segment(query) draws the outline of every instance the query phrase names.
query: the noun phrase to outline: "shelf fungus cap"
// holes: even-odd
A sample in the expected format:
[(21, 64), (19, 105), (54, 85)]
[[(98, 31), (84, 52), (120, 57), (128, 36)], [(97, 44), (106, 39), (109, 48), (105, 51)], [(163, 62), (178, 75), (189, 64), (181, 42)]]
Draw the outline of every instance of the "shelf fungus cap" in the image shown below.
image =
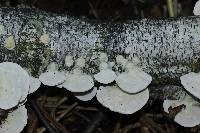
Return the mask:
[(47, 67), (47, 71), (54, 71), (58, 70), (58, 64), (55, 62), (51, 62)]
[(15, 41), (14, 36), (10, 35), (12, 36), (7, 37), (5, 40), (4, 47), (8, 49), (9, 50), (13, 50), (15, 47)]
[(108, 61), (108, 57), (106, 53), (100, 53), (99, 58), (100, 62), (107, 62)]
[(140, 63), (140, 59), (136, 56), (131, 59), (131, 60), (134, 65), (138, 66)]
[(30, 81), (29, 94), (34, 92), (40, 87), (41, 83), (39, 79), (34, 77), (30, 76)]
[(196, 73), (193, 72), (189, 73), (180, 77), (181, 83), (188, 92), (189, 92), (196, 97), (200, 99), (200, 73)]
[(39, 80), (45, 85), (50, 86), (54, 86), (58, 85), (62, 83), (66, 80), (66, 77), (64, 72), (56, 71), (48, 71), (44, 73), (43, 73), (39, 76)]
[(90, 90), (85, 92), (81, 92), (73, 93), (76, 98), (82, 101), (88, 101), (95, 97), (97, 91), (97, 87), (94, 87), (94, 88)]
[(99, 82), (100, 83), (104, 84), (108, 84), (114, 81), (117, 76), (113, 70), (111, 69), (109, 69), (108, 64), (104, 62), (103, 61), (100, 65), (100, 72), (94, 75), (95, 80)]
[(4, 25), (0, 24), (0, 35), (7, 33), (6, 32)]
[(85, 65), (85, 59), (81, 57), (77, 59), (76, 62), (77, 67), (83, 68)]
[(0, 126), (0, 133), (19, 133), (23, 130), (27, 123), (27, 117), (28, 119), (27, 112), (27, 111), (24, 105), (19, 107), (13, 111), (7, 114), (9, 115), (7, 117), (4, 122), (3, 120), (2, 123)]
[(0, 108), (3, 109), (9, 109), (15, 106), (19, 103), (21, 96), (21, 90), (17, 88), (15, 88), (15, 77), (11, 76), (13, 75), (6, 74), (6, 73), (1, 71), (1, 68), (0, 71)]
[(200, 15), (200, 0), (198, 1), (197, 1), (193, 10), (194, 15)]
[(73, 56), (70, 55), (66, 55), (65, 59), (65, 63), (66, 67), (71, 67), (74, 63)]
[(120, 89), (119, 87), (115, 86), (109, 86), (105, 87), (101, 86), (97, 91), (97, 92), (96, 96), (98, 101), (103, 105), (108, 108), (112, 111), (117, 112), (123, 114), (132, 114), (141, 109), (147, 102), (149, 98), (149, 90), (147, 89), (139, 93), (135, 94), (130, 94), (125, 92), (121, 90)]
[(24, 101), (26, 98), (28, 94), (29, 86), (30, 83), (29, 76), (26, 70), (25, 71), (22, 67), (15, 63), (9, 62), (2, 62), (4, 63), (0, 63), (0, 108), (3, 109), (9, 109), (15, 106), (20, 102)]
[(152, 79), (152, 77), (151, 76), (140, 69), (134, 66), (135, 67), (130, 67), (132, 66), (131, 64), (127, 64), (127, 66), (125, 66), (129, 69), (127, 71), (120, 74), (118, 76), (115, 80), (119, 87), (124, 91), (130, 93), (135, 93), (139, 92), (143, 90), (151, 83)]
[(68, 75), (66, 80), (62, 85), (64, 88), (72, 92), (85, 92), (91, 89), (92, 89), (93, 85), (94, 87), (94, 82), (92, 77), (88, 75), (82, 73), (79, 69), (76, 69), (72, 71), (74, 72)]
[(49, 34), (45, 33), (41, 35), (39, 39), (41, 43), (45, 44), (46, 45), (50, 42), (50, 38)]
[(188, 127), (192, 127), (196, 126), (200, 124), (200, 108), (199, 103), (194, 100), (189, 96), (185, 96), (187, 97), (182, 100), (165, 100), (163, 104), (164, 111), (168, 113), (169, 112), (168, 110), (170, 106), (173, 108), (181, 105), (185, 105), (185, 108), (182, 108), (180, 112), (176, 115), (174, 121), (181, 125), (181, 126)]
[(126, 65), (128, 61), (129, 60), (125, 59), (122, 55), (117, 55), (116, 60), (117, 64), (119, 64), (123, 66), (123, 67), (126, 66)]

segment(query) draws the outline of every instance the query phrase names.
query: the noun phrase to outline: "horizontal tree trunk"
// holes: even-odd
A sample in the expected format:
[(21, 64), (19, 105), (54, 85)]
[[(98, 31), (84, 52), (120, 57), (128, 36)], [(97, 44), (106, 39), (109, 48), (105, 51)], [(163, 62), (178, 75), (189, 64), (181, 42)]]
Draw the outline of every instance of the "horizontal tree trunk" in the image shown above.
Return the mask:
[[(153, 76), (153, 84), (178, 84), (180, 76), (191, 71), (199, 71), (200, 67), (199, 59), (200, 55), (200, 17), (194, 17), (173, 18), (165, 19), (146, 19), (113, 23), (115, 22), (99, 22), (70, 16), (47, 13), (33, 8), (0, 8), (0, 24), (5, 27), (5, 33), (0, 33), (0, 61), (10, 61), (15, 62), (32, 71), (32, 75), (37, 75), (42, 72), (51, 61), (59, 63), (60, 69), (64, 69), (64, 61), (65, 55), (72, 55), (75, 59), (81, 56), (88, 59), (99, 52), (107, 52), (110, 61), (114, 60), (115, 56), (120, 54), (130, 59), (136, 56), (141, 60), (142, 68), (148, 73)], [(9, 50), (4, 47), (5, 39), (10, 35), (13, 35), (17, 46), (13, 50)], [(86, 69), (88, 73), (95, 73), (98, 69), (97, 65), (94, 61), (90, 60), (87, 63)], [(46, 45), (40, 42), (39, 43), (39, 38), (44, 33), (50, 34), (50, 42)]]

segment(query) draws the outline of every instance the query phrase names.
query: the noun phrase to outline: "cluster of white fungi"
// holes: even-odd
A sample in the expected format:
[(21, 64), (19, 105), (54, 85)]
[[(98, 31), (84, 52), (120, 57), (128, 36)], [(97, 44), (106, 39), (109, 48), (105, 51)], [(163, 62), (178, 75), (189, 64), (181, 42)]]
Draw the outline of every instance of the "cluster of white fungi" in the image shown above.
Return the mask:
[[(118, 55), (115, 60), (115, 62), (109, 62), (108, 57), (106, 53), (99, 53), (98, 57), (99, 63), (99, 72), (93, 75), (91, 75), (84, 73), (84, 68), (86, 64), (86, 60), (82, 57), (75, 59), (68, 54), (65, 59), (65, 65), (67, 68), (71, 68), (71, 71), (58, 71), (58, 65), (54, 62), (50, 63), (46, 71), (39, 76), (39, 78), (32, 77), (28, 72), (16, 63), (8, 62), (0, 63), (0, 109), (8, 111), (7, 117), (3, 120), (0, 121), (0, 132), (5, 133), (12, 133), (10, 132), (20, 133), (27, 123), (27, 111), (24, 105), (28, 94), (33, 93), (40, 87), (41, 83), (48, 86), (55, 86), (60, 88), (64, 88), (72, 92), (77, 99), (84, 101), (88, 101), (95, 97), (104, 106), (115, 112), (123, 114), (132, 114), (139, 110), (148, 102), (149, 96), (149, 92), (148, 87), (152, 80), (151, 76), (143, 71), (140, 67), (140, 61), (136, 56), (131, 60), (125, 59), (122, 55)], [(200, 99), (200, 73), (191, 72), (191, 73), (184, 75), (180, 77), (181, 83), (186, 90), (190, 94), (181, 99), (175, 100), (166, 99), (163, 104), (164, 111), (168, 113), (171, 106), (173, 108), (182, 105), (186, 105), (175, 117), (174, 121), (185, 127), (193, 127), (200, 124), (200, 103), (196, 101), (191, 95), (198, 99)], [(195, 6), (194, 12), (195, 16), (200, 14), (199, 8), (200, 2), (197, 2)], [(113, 67), (119, 67), (125, 70), (120, 72), (114, 70)], [(98, 82), (100, 86), (96, 87), (94, 82)]]

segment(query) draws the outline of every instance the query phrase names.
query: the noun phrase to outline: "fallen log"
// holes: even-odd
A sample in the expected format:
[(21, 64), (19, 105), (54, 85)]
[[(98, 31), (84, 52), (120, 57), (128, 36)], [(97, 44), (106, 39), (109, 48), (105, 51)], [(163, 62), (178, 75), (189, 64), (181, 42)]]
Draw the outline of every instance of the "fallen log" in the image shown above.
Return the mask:
[[(179, 77), (191, 71), (199, 71), (200, 67), (199, 56), (200, 58), (200, 17), (195, 16), (178, 18), (156, 19), (131, 20), (123, 22), (101, 22), (93, 20), (89, 20), (84, 18), (76, 18), (68, 15), (48, 13), (34, 8), (0, 8), (0, 62), (9, 61), (17, 63), (31, 71), (32, 75), (37, 76), (43, 71), (44, 71), (48, 64), (53, 61), (58, 63), (61, 70), (64, 69), (64, 59), (66, 55), (72, 55), (75, 59), (79, 57), (83, 57), (87, 59), (86, 72), (92, 74), (98, 71), (98, 67), (96, 63), (93, 59), (93, 55), (98, 55), (98, 52), (107, 52), (110, 61), (114, 61), (117, 54), (123, 55), (126, 58), (131, 60), (135, 56), (139, 57), (142, 69), (153, 77), (152, 85), (171, 84), (179, 84)], [(6, 46), (5, 42), (11, 35), (14, 39), (15, 47), (12, 49)], [(41, 36), (43, 36), (43, 41), (41, 41)]]

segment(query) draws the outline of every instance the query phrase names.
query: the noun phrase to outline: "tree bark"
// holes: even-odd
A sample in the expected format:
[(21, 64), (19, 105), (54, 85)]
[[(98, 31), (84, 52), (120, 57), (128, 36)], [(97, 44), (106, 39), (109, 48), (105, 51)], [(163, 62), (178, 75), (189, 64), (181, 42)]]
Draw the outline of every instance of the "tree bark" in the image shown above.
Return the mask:
[[(109, 55), (109, 60), (113, 61), (118, 54), (123, 55), (126, 59), (131, 59), (135, 56), (139, 57), (143, 70), (153, 76), (153, 85), (164, 84), (179, 84), (179, 77), (191, 71), (199, 71), (200, 67), (199, 56), (200, 58), (200, 17), (194, 16), (196, 17), (171, 18), (165, 19), (153, 19), (131, 20), (123, 22), (102, 22), (81, 18), (77, 18), (67, 15), (61, 15), (49, 13), (36, 9), (30, 8), (0, 8), (0, 24), (5, 27), (5, 32), (0, 34), (0, 62), (9, 61), (15, 62), (30, 70), (34, 76), (39, 75), (47, 66), (50, 62), (54, 61), (59, 64), (60, 69), (65, 69), (64, 64), (65, 55), (72, 55), (75, 59), (82, 56), (87, 59), (87, 65), (84, 72), (93, 73), (98, 72), (98, 64), (90, 57), (101, 52), (105, 52)], [(4, 47), (5, 39), (12, 34), (15, 37), (16, 46), (13, 50), (9, 50)], [(46, 45), (40, 42), (39, 39), (44, 32), (50, 36), (50, 42)]]

